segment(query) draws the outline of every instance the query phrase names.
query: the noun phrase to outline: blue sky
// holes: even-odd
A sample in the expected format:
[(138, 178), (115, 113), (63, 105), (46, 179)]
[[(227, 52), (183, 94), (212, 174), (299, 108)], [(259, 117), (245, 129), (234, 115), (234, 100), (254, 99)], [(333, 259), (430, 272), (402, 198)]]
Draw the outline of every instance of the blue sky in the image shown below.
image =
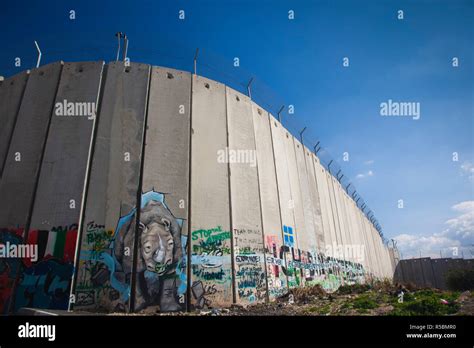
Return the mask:
[[(38, 40), (43, 52), (42, 64), (58, 60), (73, 61), (105, 59), (114, 60), (116, 49), (115, 31), (123, 31), (130, 37), (129, 56), (131, 60), (191, 70), (194, 51), (199, 46), (198, 73), (223, 82), (243, 91), (246, 81), (253, 77), (254, 99), (274, 114), (283, 105), (294, 104), (294, 115), (283, 114), (283, 123), (294, 132), (308, 126), (305, 136), (306, 144), (311, 145), (318, 141), (334, 157), (377, 217), (387, 238), (396, 238), (404, 257), (427, 256), (452, 256), (452, 247), (459, 247), (459, 256), (474, 257), (474, 91), (473, 46), (474, 1), (363, 1), (217, 1), (138, 1), (6, 1), (2, 2), (0, 18), (4, 32), (0, 54), (0, 75), (9, 76), (36, 65), (36, 53), (33, 41)], [(380, 104), (389, 100), (420, 103), (421, 116), (418, 121), (407, 117), (380, 117)], [(22, 67), (14, 67), (14, 57), (21, 57)], [(397, 10), (404, 10), (404, 20), (397, 20)], [(459, 67), (452, 67), (452, 57), (459, 57)], [(69, 10), (76, 11), (76, 20), (69, 20)], [(288, 20), (288, 10), (294, 10), (295, 20)], [(343, 57), (349, 57), (349, 67), (342, 67)], [(185, 20), (178, 19), (179, 10), (185, 10)], [(233, 67), (234, 57), (239, 57), (240, 67)], [(349, 152), (349, 162), (343, 162), (343, 152)], [(459, 161), (452, 161), (453, 152), (458, 152)], [(396, 206), (401, 198), (404, 204), (403, 210)]]

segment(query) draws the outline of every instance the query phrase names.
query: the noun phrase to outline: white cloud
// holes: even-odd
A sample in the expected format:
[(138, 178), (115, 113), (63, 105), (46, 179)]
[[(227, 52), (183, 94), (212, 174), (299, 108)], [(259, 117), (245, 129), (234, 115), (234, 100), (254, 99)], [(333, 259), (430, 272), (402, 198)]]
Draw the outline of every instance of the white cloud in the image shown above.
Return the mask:
[(474, 244), (474, 201), (466, 201), (457, 204), (452, 207), (453, 210), (461, 214), (454, 218), (448, 220), (444, 223), (449, 227), (439, 234), (453, 238), (459, 238), (462, 242)]
[(460, 167), (461, 169), (461, 175), (465, 175), (467, 176), (469, 180), (474, 181), (474, 164), (468, 161), (466, 161), (462, 163)]
[(365, 161), (364, 164), (366, 165), (370, 165), (374, 163), (374, 160), (367, 160), (369, 161)]
[(443, 257), (451, 257), (462, 256), (463, 252), (465, 257), (474, 257), (474, 201), (463, 201), (451, 207), (458, 215), (450, 219), (445, 222), (446, 228), (442, 231), (429, 236), (410, 234), (401, 234), (394, 237), (401, 252), (404, 258), (419, 257), (420, 253), (424, 257), (439, 257), (441, 251)]
[(374, 174), (372, 170), (369, 170), (369, 171), (365, 173), (361, 173), (356, 176), (356, 178), (361, 179), (368, 177), (375, 175)]

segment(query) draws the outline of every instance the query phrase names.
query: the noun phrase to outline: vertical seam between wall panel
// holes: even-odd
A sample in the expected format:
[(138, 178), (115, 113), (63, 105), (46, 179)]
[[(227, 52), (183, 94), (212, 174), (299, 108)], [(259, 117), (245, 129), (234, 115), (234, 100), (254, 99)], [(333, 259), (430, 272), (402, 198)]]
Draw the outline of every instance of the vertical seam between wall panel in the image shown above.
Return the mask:
[[(102, 102), (106, 79), (108, 65), (103, 64), (101, 71), (99, 83), (99, 88), (96, 100), (97, 105), (95, 118), (93, 122), (93, 128), (91, 133), (91, 137), (84, 181), (83, 194), (79, 219), (78, 230), (76, 241), (72, 282), (70, 292), (70, 299), (74, 295), (80, 264), (80, 255), (82, 244), (83, 220), (85, 216), (86, 202), (88, 196), (89, 182), (93, 161), (93, 157), (95, 150), (95, 146), (100, 112), (98, 107), (102, 108)], [(75, 300), (73, 303), (69, 302), (68, 311), (70, 311), (74, 308)]]
[(192, 157), (192, 142), (193, 130), (192, 126), (193, 96), (194, 76), (198, 76), (191, 73), (190, 90), (190, 102), (189, 129), (189, 133), (188, 166), (188, 203), (187, 201), (188, 207), (188, 236), (186, 249), (187, 251), (187, 271), (186, 269), (187, 277), (187, 282), (186, 289), (187, 294), (186, 305), (186, 311), (190, 312), (191, 308), (191, 281), (192, 283), (191, 274), (191, 254), (192, 250), (191, 243), (192, 245), (191, 218), (191, 199)]
[(132, 270), (130, 286), (130, 292), (129, 312), (134, 312), (135, 308), (136, 280), (137, 276), (136, 271), (138, 260), (138, 248), (140, 229), (141, 206), (141, 202), (143, 178), (143, 172), (145, 157), (146, 139), (149, 101), (152, 76), (152, 66), (148, 65), (148, 78), (143, 119), (142, 134), (142, 144), (140, 158), (139, 176), (136, 200), (135, 228), (133, 250)]
[[(272, 124), (271, 120), (272, 116), (268, 113), (267, 112), (268, 121), (269, 125), (270, 137), (272, 149), (273, 161), (275, 173), (275, 180), (276, 184), (279, 210), (280, 222), (280, 233), (282, 245), (279, 247), (282, 248), (285, 246), (284, 240), (283, 227), (283, 222), (281, 210), (280, 194), (276, 164), (275, 150), (274, 148), (273, 139)], [(286, 287), (289, 291), (289, 284), (288, 275), (284, 273), (285, 277), (286, 285)], [(286, 252), (283, 253), (283, 259), (288, 273), (288, 267), (286, 259)]]
[(266, 259), (266, 251), (265, 238), (263, 220), (263, 210), (261, 194), (260, 185), (260, 178), (258, 162), (258, 155), (257, 150), (255, 128), (254, 117), (254, 108), (251, 99), (250, 100), (251, 119), (252, 125), (252, 133), (254, 141), (255, 149), (256, 161), (257, 181), (260, 210), (261, 235), (262, 237), (263, 247), (262, 252), (263, 250), (264, 271), (265, 277), (265, 283), (266, 291), (265, 302), (269, 302), (269, 294), (268, 279)]
[(5, 156), (1, 164), (0, 169), (0, 179), (2, 177), (9, 151), (13, 137), (13, 133), (14, 133), (20, 109), (24, 95), (26, 89), (30, 74), (31, 73), (27, 72), (25, 81), (24, 86), (22, 90), (18, 106), (15, 112), (12, 128), (10, 134), (8, 135), (7, 148), (6, 146)]
[[(232, 211), (231, 186), (231, 172), (230, 163), (229, 159), (227, 164), (228, 174), (228, 193), (230, 225), (231, 241), (231, 261), (232, 289), (232, 293), (233, 303), (236, 303), (235, 274), (235, 263), (234, 256), (235, 258), (234, 246), (234, 242), (233, 219)], [(226, 134), (227, 148), (228, 150), (230, 145), (229, 138), (230, 136), (228, 124), (228, 119), (227, 96), (227, 87), (228, 86), (224, 85), (225, 105), (225, 110)]]
[[(317, 169), (315, 165), (315, 157), (314, 159), (312, 152), (311, 154), (311, 160), (313, 167), (317, 193), (317, 200), (319, 201), (319, 205), (321, 217), (321, 225), (323, 237), (323, 242), (326, 246), (327, 245), (326, 236), (328, 232), (324, 233), (325, 229), (323, 215), (323, 210), (322, 208), (323, 204), (321, 201), (321, 191), (318, 186)], [(323, 248), (320, 249), (321, 253), (323, 252)], [(330, 230), (329, 233), (330, 235)]]
[[(302, 141), (301, 141), (303, 156), (304, 166), (306, 170), (306, 179), (308, 186), (308, 190), (309, 200), (311, 204), (310, 211), (311, 216), (312, 216), (311, 220), (313, 228), (314, 240), (315, 241), (314, 248), (314, 252), (317, 253), (318, 247), (318, 236), (316, 230), (316, 225), (315, 223), (316, 217), (314, 213), (314, 208), (315, 208), (311, 191), (311, 182), (310, 177), (311, 175), (308, 166), (306, 158), (310, 157), (310, 152), (306, 153), (307, 149)], [(318, 258), (318, 256), (316, 253), (315, 258), (311, 263), (316, 262)], [(308, 251), (312, 258), (313, 259), (312, 251)], [(313, 274), (317, 274), (316, 269)], [(313, 185), (316, 185), (315, 181)], [(314, 174), (313, 177), (314, 179)]]
[[(302, 235), (307, 233), (307, 229), (305, 217), (303, 196), (301, 188), (300, 172), (298, 162), (295, 145), (295, 137), (291, 134), (293, 152), (295, 156), (296, 172), (296, 177), (298, 184), (296, 188), (300, 192), (299, 198), (301, 199), (300, 203), (301, 211), (303, 219), (304, 229), (301, 234)], [(306, 282), (306, 273), (304, 267), (300, 267), (301, 282), (303, 287)], [(300, 247), (299, 239), (297, 239), (298, 247), (298, 254), (300, 266), (304, 264), (302, 261), (301, 254), (305, 252)], [(296, 215), (295, 217), (295, 235), (296, 233)], [(295, 211), (296, 206), (297, 205), (293, 204), (293, 210)], [(291, 179), (290, 182), (291, 184)]]

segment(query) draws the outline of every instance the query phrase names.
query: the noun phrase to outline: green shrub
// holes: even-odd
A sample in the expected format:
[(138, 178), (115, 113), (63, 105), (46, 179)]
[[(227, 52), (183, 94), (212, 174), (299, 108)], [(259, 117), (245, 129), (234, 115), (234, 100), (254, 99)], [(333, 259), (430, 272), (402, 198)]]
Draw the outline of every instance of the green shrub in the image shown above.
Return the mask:
[(447, 272), (445, 276), (446, 283), (448, 288), (453, 291), (459, 291), (474, 290), (474, 270), (467, 270), (455, 269)]
[[(417, 315), (447, 315), (456, 313), (459, 309), (459, 305), (455, 301), (460, 293), (449, 293), (447, 292), (441, 293), (428, 289), (422, 290), (415, 293), (408, 293), (404, 295), (402, 304), (393, 298), (392, 303), (394, 310), (389, 314), (394, 315), (410, 316)], [(448, 304), (442, 303), (442, 299), (448, 301)]]
[(361, 295), (361, 296), (355, 299), (352, 304), (353, 304), (353, 308), (366, 311), (365, 310), (377, 308), (378, 306), (374, 299), (367, 295)]
[(367, 291), (371, 288), (371, 286), (367, 284), (363, 284), (355, 283), (357, 284), (349, 285), (344, 285), (339, 287), (337, 291), (337, 293), (342, 295), (353, 294), (358, 294), (363, 293)]

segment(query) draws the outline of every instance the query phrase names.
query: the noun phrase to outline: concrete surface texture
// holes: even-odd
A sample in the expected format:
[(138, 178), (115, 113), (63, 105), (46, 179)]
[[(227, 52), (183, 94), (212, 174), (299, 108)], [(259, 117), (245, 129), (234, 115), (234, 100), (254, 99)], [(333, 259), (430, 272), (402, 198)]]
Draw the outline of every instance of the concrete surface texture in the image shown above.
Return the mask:
[(280, 204), (278, 194), (278, 186), (276, 178), (275, 165), (269, 114), (257, 105), (252, 102), (252, 110), (256, 147), (261, 211), (262, 217), (262, 225), (265, 253), (266, 272), (268, 295), (269, 300), (273, 300), (277, 297), (283, 295), (287, 290), (287, 277), (284, 271), (285, 267), (285, 260), (282, 252), (283, 248), (282, 229), (280, 210)]
[(247, 304), (263, 302), (267, 299), (267, 288), (265, 272), (265, 263), (260, 202), (260, 198), (256, 155), (255, 134), (253, 128), (252, 106), (249, 98), (230, 88), (226, 87), (227, 118), (228, 132), (228, 156), (230, 180), (231, 219), (233, 247), (235, 294), (236, 302), (240, 304)]
[(192, 92), (191, 141), (191, 208), (190, 213), (191, 253), (191, 290), (193, 294), (192, 304), (197, 308), (202, 308), (206, 306), (225, 306), (233, 303), (232, 244), (230, 209), (230, 197), (228, 163), (224, 160), (218, 161), (219, 151), (225, 151), (228, 147), (225, 85), (199, 76), (193, 76)]
[(315, 170), (314, 161), (315, 155), (310, 151), (306, 147), (304, 151), (306, 155), (305, 158), (306, 167), (308, 175), (308, 180), (309, 192), (311, 203), (312, 209), (312, 213), (314, 228), (316, 236), (316, 247), (318, 252), (321, 253), (324, 251), (324, 246), (325, 242), (324, 231), (322, 220), (322, 214), (320, 200), (320, 195), (318, 190)]
[(298, 253), (297, 240), (295, 229), (294, 204), (292, 197), (288, 167), (287, 150), (285, 143), (286, 131), (278, 121), (271, 116), (270, 121), (274, 153), (276, 176), (277, 182), (283, 237), (283, 245), (281, 254), (284, 258), (286, 264), (284, 269), (287, 277), (288, 285), (291, 288), (299, 286), (301, 279), (301, 275), (294, 262), (299, 259)]
[[(189, 212), (189, 168), (191, 93), (191, 73), (153, 66), (151, 74), (144, 159), (142, 191), (144, 195), (152, 194), (156, 196), (155, 200), (162, 203), (168, 219), (175, 228), (169, 228), (171, 234), (165, 234), (166, 240), (172, 237), (172, 246), (170, 250), (168, 259), (163, 259), (147, 272), (148, 293), (146, 298), (153, 299), (152, 293), (161, 293), (158, 301), (147, 301), (146, 306), (157, 305), (163, 310), (169, 311), (182, 310), (186, 309), (187, 301), (187, 256)], [(152, 219), (148, 222), (144, 220), (142, 215), (142, 222), (151, 226), (156, 222), (163, 226), (162, 217)], [(155, 268), (159, 265), (167, 266), (160, 271)], [(163, 296), (168, 293), (174, 296)], [(165, 232), (161, 231), (160, 236)]]
[(325, 170), (321, 164), (316, 156), (313, 156), (313, 161), (315, 172), (316, 184), (319, 195), (319, 202), (321, 210), (321, 217), (323, 233), (323, 239), (322, 252), (325, 252), (325, 245), (332, 245), (332, 236), (331, 231), (333, 228), (333, 224), (329, 202), (328, 189), (326, 180), (325, 175)]
[[(85, 176), (87, 171), (92, 134), (95, 118), (90, 116), (85, 112), (88, 107), (97, 104), (104, 62), (84, 62), (80, 63), (66, 63), (63, 67), (56, 95), (54, 110), (52, 114), (35, 195), (31, 219), (26, 239), (30, 242), (40, 239), (48, 240), (38, 256), (38, 258), (28, 270), (32, 277), (23, 277), (16, 286), (15, 310), (25, 306), (36, 307), (67, 306), (69, 301), (70, 285), (73, 272), (79, 219), (83, 201)], [(74, 109), (77, 104), (85, 105), (84, 114), (72, 114), (66, 113), (70, 107)], [(41, 276), (45, 268), (53, 268), (56, 272), (46, 272), (51, 283)], [(67, 104), (66, 110), (63, 104)]]
[[(14, 244), (24, 243), (28, 226), (43, 154), (44, 145), (47, 135), (62, 66), (62, 63), (54, 63), (31, 71), (16, 118), (15, 128), (11, 129), (10, 142), (0, 183), (0, 197), (9, 198), (0, 200), (0, 241), (3, 245), (8, 242)], [(6, 259), (1, 276), (5, 279), (0, 288), (0, 312), (6, 314), (14, 307), (14, 300), (17, 280), (32, 264), (25, 259), (23, 263), (18, 259)], [(7, 114), (2, 114), (2, 124)]]
[[(19, 74), (0, 83), (0, 114), (2, 125), (0, 147), (1, 165), (0, 196), (9, 198), (0, 202), (0, 243), (29, 243), (38, 246), (40, 259), (10, 259), (0, 275), (7, 281), (0, 283), (0, 312), (13, 313), (28, 305), (38, 308), (84, 310), (107, 312), (150, 311), (166, 312), (272, 301), (290, 288), (319, 284), (330, 292), (345, 284), (352, 284), (374, 278), (392, 278), (396, 263), (395, 256), (384, 244), (377, 231), (334, 176), (321, 165), (318, 157), (290, 134), (274, 117), (246, 96), (218, 82), (186, 72), (143, 64), (85, 62), (64, 64), (60, 62)], [(397, 273), (422, 276), (436, 282), (436, 278), (421, 262), (419, 270), (405, 269)]]
[[(137, 198), (140, 191), (139, 185), (146, 106), (148, 91), (150, 66), (142, 64), (132, 64), (125, 68), (122, 63), (112, 63), (107, 65), (99, 112), (85, 206), (81, 232), (78, 272), (75, 287), (75, 307), (80, 309), (89, 308), (113, 311), (128, 311), (130, 306), (131, 286), (131, 278), (135, 254), (135, 239)], [(138, 300), (138, 306), (145, 302)], [(137, 260), (141, 260), (137, 254)]]
[(0, 129), (0, 177), (1, 177), (5, 160), (10, 142), (13, 129), (15, 125), (16, 119), (26, 84), (29, 73), (29, 70), (18, 74), (4, 81), (0, 85), (0, 115), (2, 115), (2, 126)]

